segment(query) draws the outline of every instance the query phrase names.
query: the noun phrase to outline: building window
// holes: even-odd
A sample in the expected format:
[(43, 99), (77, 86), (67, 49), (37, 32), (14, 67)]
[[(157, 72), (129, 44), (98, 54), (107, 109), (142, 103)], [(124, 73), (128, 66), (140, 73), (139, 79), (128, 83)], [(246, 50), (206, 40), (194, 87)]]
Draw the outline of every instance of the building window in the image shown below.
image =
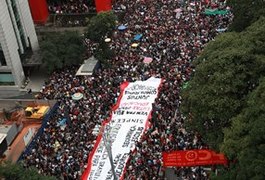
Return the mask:
[(13, 76), (11, 72), (0, 72), (0, 86), (3, 85), (15, 85)]
[(16, 4), (15, 0), (11, 0), (12, 8), (15, 16), (16, 22), (18, 29), (19, 33), (22, 43), (24, 49), (26, 49), (27, 48), (26, 43), (24, 32), (21, 21), (20, 17)]
[(2, 66), (6, 66), (7, 65), (5, 57), (2, 49), (1, 44), (0, 45), (0, 65)]
[(12, 11), (13, 11), (15, 19), (15, 22), (12, 21), (12, 23), (16, 23), (19, 33), (17, 34), (15, 30), (16, 36), (19, 36), (22, 43), (23, 48), (25, 49), (27, 48), (25, 35), (24, 32), (22, 25), (20, 16), (18, 10), (15, 0), (11, 0), (10, 2), (11, 2)]

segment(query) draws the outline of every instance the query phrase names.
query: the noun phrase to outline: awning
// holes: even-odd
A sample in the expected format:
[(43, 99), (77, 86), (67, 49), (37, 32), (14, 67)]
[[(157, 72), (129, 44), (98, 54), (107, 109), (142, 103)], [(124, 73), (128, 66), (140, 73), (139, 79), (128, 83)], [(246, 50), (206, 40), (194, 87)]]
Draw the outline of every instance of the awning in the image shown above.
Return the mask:
[(0, 133), (0, 144), (3, 142), (7, 135), (7, 134)]
[(82, 76), (86, 75), (90, 76), (92, 75), (95, 68), (97, 68), (98, 62), (98, 60), (93, 56), (91, 57), (83, 62), (85, 63), (81, 65), (76, 74), (76, 76)]

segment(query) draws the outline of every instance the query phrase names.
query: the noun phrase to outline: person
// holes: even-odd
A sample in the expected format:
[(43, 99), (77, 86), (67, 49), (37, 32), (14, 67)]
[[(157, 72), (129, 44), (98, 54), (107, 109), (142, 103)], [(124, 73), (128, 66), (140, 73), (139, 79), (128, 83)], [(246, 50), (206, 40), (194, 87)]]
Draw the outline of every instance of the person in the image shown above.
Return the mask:
[(28, 94), (32, 94), (32, 89), (30, 88), (28, 88), (27, 91)]
[[(34, 147), (25, 157), (25, 167), (35, 166), (44, 174), (53, 175), (59, 178), (78, 179), (87, 166), (89, 154), (92, 150), (95, 143), (96, 136), (92, 134), (94, 126), (99, 126), (106, 119), (110, 117), (112, 108), (120, 93), (119, 85), (125, 81), (132, 82), (138, 80), (144, 81), (152, 76), (163, 79), (158, 95), (153, 106), (151, 125), (141, 138), (135, 145), (135, 151), (130, 152), (130, 158), (126, 164), (125, 179), (145, 179), (149, 177), (156, 179), (164, 179), (164, 172), (162, 158), (162, 151), (198, 149), (208, 149), (207, 145), (198, 133), (186, 131), (184, 123), (187, 119), (178, 110), (182, 100), (180, 93), (182, 84), (189, 80), (194, 70), (193, 61), (209, 41), (213, 40), (218, 33), (216, 29), (220, 27), (227, 27), (234, 16), (230, 13), (220, 16), (206, 16), (203, 12), (207, 5), (195, 3), (196, 11), (193, 3), (189, 4), (187, 9), (182, 8), (181, 14), (177, 19), (175, 9), (181, 8), (181, 4), (176, 0), (140, 1), (117, 0), (114, 6), (125, 12), (123, 24), (127, 25), (126, 31), (114, 30), (115, 39), (108, 44), (115, 52), (116, 56), (107, 60), (112, 68), (97, 69), (92, 77), (82, 76), (75, 76), (78, 67), (67, 67), (62, 70), (56, 70), (42, 88), (37, 97), (41, 99), (58, 99), (59, 107), (45, 128), (42, 135), (38, 138)], [(178, 176), (183, 179), (209, 179), (201, 167), (180, 167), (177, 171)], [(131, 47), (134, 35), (139, 33), (143, 35), (138, 48)], [(97, 45), (86, 39), (88, 55), (93, 55)], [(78, 92), (85, 94), (83, 99), (76, 101), (71, 99), (71, 95)], [(152, 57), (153, 61), (147, 65), (143, 63), (144, 57)], [(63, 118), (70, 119), (63, 125), (59, 125)]]
[(64, 1), (58, 0), (49, 0), (47, 1), (48, 5), (48, 9), (51, 14), (79, 14), (91, 12), (95, 12), (95, 6), (93, 2), (94, 1), (80, 0), (62, 0)]

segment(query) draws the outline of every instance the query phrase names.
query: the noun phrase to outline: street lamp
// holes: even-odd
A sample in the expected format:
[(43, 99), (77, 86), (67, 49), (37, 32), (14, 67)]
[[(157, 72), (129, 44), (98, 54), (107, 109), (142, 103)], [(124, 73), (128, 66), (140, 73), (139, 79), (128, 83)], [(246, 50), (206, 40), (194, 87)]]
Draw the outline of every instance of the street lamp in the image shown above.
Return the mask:
[(103, 140), (105, 147), (107, 151), (111, 166), (112, 174), (113, 174), (114, 180), (118, 180), (118, 179), (115, 173), (115, 169), (113, 161), (112, 152), (111, 148), (112, 146), (111, 138), (110, 137), (111, 127), (108, 125), (107, 124), (103, 130)]

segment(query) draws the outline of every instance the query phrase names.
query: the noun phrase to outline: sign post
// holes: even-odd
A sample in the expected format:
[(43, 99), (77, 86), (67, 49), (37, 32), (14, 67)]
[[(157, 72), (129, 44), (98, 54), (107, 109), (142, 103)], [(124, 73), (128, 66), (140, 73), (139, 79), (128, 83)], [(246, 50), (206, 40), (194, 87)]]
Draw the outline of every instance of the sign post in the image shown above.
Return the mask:
[(106, 125), (104, 129), (103, 135), (103, 139), (105, 147), (107, 151), (110, 162), (112, 172), (114, 179), (114, 180), (118, 180), (118, 179), (115, 173), (115, 169), (113, 161), (112, 153), (111, 149), (112, 147), (112, 143), (110, 138), (110, 134), (111, 128), (109, 125)]

